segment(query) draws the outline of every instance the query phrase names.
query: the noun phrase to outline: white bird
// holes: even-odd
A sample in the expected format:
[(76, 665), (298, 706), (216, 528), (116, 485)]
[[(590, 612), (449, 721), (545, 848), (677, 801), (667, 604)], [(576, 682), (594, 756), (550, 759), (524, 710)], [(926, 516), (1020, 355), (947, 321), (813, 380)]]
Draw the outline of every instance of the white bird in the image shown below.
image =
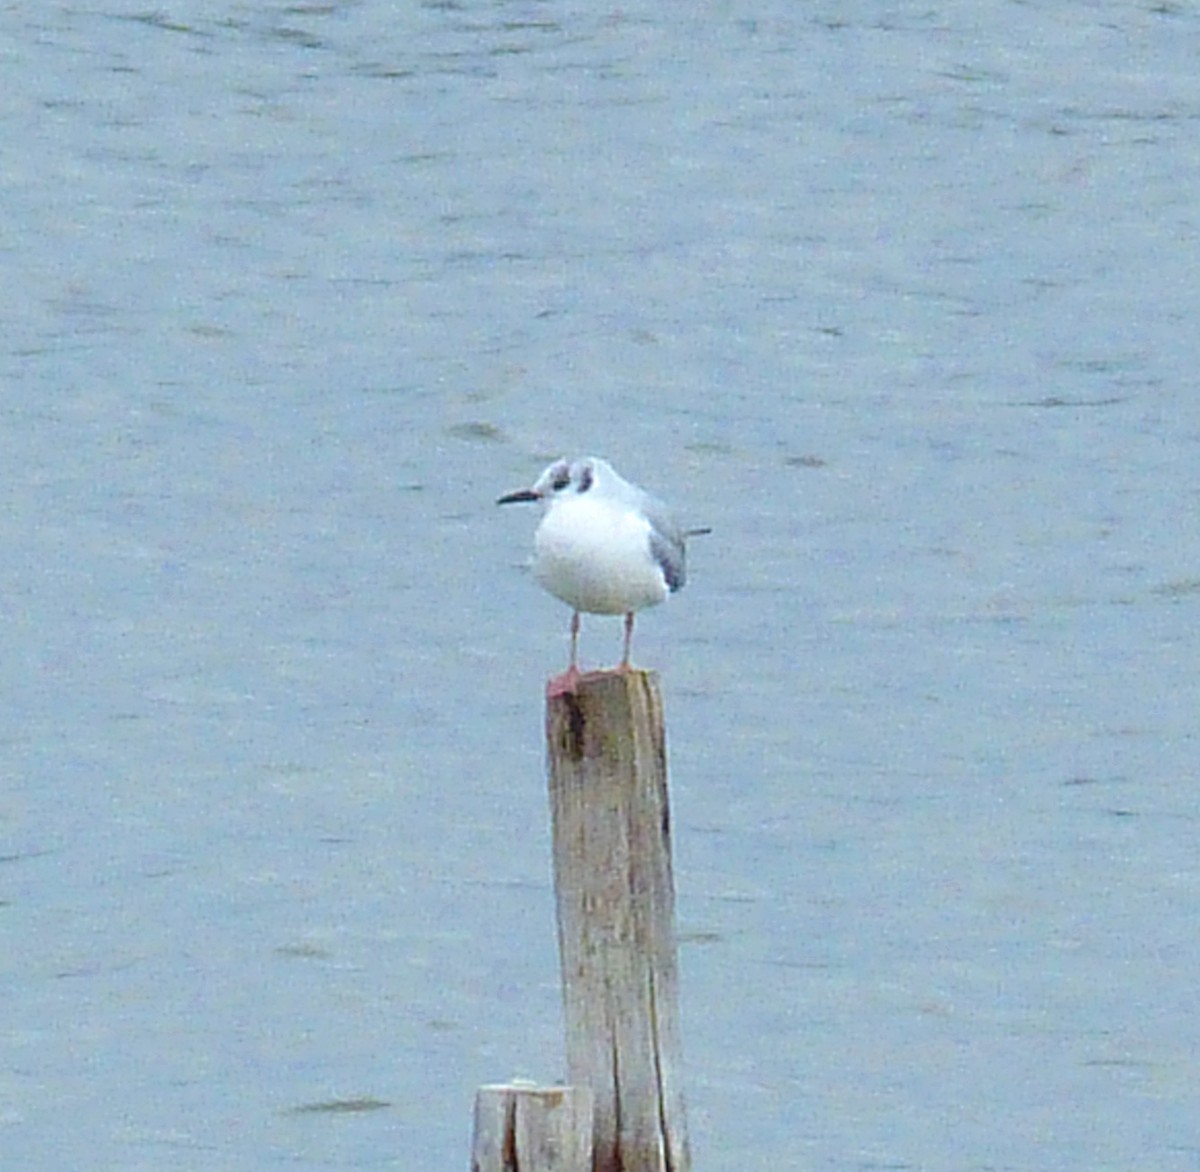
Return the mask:
[(624, 479), (605, 461), (594, 456), (572, 460), (561, 459), (548, 466), (532, 486), (500, 497), (497, 504), (540, 501), (545, 511), (535, 535), (534, 575), (547, 591), (572, 607), (570, 666), (556, 682), (569, 690), (578, 678), (578, 641), (581, 612), (625, 616), (624, 652), (618, 670), (629, 670), (634, 613), (660, 602), (684, 585), (686, 578), (686, 537), (709, 532), (708, 528), (683, 531), (663, 503)]

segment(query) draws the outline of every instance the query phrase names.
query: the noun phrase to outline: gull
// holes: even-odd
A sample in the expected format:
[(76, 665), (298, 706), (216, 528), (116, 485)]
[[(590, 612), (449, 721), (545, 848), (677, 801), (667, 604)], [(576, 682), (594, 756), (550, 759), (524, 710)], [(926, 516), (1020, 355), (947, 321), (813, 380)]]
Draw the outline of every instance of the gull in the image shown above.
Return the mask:
[(605, 460), (595, 457), (557, 460), (546, 468), (531, 487), (502, 495), (496, 503), (541, 502), (544, 514), (535, 534), (533, 572), (544, 589), (572, 607), (570, 665), (553, 683), (559, 690), (572, 690), (578, 679), (578, 643), (581, 612), (624, 616), (624, 650), (618, 671), (630, 671), (631, 642), (635, 612), (660, 603), (686, 582), (686, 538), (711, 531), (707, 529), (683, 530), (663, 503), (619, 475)]

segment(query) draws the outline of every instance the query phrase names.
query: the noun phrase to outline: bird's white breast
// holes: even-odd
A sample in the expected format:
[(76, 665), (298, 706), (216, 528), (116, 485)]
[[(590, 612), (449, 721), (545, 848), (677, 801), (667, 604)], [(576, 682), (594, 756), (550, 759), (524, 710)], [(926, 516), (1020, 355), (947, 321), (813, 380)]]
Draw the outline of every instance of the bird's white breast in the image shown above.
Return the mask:
[(651, 551), (649, 521), (640, 514), (586, 494), (557, 500), (544, 517), (535, 535), (534, 573), (542, 587), (580, 612), (618, 614), (634, 611), (662, 602), (669, 591), (662, 571)]

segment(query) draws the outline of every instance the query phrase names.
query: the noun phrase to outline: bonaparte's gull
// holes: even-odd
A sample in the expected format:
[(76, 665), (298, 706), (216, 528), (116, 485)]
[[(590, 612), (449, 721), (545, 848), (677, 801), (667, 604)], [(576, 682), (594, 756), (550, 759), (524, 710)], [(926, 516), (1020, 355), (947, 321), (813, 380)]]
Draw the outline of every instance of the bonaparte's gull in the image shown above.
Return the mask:
[(578, 640), (581, 612), (625, 616), (624, 653), (618, 670), (629, 670), (634, 612), (659, 603), (684, 585), (686, 578), (686, 537), (710, 531), (706, 529), (682, 530), (663, 503), (621, 477), (605, 460), (594, 457), (561, 459), (548, 466), (532, 487), (499, 497), (497, 504), (540, 501), (545, 511), (535, 535), (534, 576), (547, 591), (572, 607), (570, 667), (555, 683), (565, 689), (571, 689), (578, 678)]

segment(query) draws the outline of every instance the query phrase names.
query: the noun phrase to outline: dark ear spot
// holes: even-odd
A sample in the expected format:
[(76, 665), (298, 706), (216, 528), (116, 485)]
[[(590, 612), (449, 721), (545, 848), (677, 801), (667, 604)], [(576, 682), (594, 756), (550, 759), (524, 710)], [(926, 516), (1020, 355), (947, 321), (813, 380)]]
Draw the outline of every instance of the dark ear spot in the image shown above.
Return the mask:
[(589, 465), (585, 465), (581, 471), (577, 492), (581, 494), (588, 491), (592, 486), (594, 479), (593, 468)]

